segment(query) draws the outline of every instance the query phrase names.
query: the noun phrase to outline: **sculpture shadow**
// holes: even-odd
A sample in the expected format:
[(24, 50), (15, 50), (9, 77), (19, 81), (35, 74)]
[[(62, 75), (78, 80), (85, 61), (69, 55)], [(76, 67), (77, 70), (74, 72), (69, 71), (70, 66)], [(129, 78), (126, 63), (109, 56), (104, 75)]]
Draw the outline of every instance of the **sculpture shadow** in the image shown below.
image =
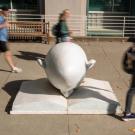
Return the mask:
[(53, 95), (60, 95), (61, 94), (58, 89), (53, 86), (49, 81), (47, 78), (40, 78), (42, 79), (33, 80), (25, 83), (24, 87), (23, 87), (20, 91), (24, 93), (34, 94), (38, 94)]
[[(10, 98), (7, 105), (5, 109), (5, 110), (9, 115), (11, 108), (12, 110), (12, 106), (18, 92), (23, 82), (31, 82), (33, 83), (28, 83), (30, 84), (26, 85), (26, 90), (25, 88), (20, 90), (21, 92), (31, 94), (39, 94), (54, 95), (59, 95), (60, 93), (57, 89), (52, 86), (48, 80), (49, 79), (43, 78), (42, 79), (34, 80), (18, 80), (9, 82), (2, 87), (2, 88), (10, 97)], [(39, 87), (38, 89), (38, 86), (42, 86), (44, 87)], [(32, 87), (30, 86), (33, 85)]]
[(1, 88), (6, 92), (7, 92), (10, 97), (10, 100), (9, 100), (7, 105), (5, 109), (6, 112), (9, 113), (12, 107), (13, 102), (19, 90), (22, 83), (22, 82), (27, 81), (29, 80), (19, 80), (15, 81), (9, 82), (8, 83), (4, 85), (5, 86)]
[(117, 107), (119, 106), (119, 102), (117, 102), (106, 97), (102, 95), (98, 92), (91, 89), (91, 88), (95, 88), (94, 89), (99, 91), (103, 91), (112, 92), (108, 90), (107, 90), (94, 87), (88, 86), (81, 86), (77, 89), (75, 89), (75, 92), (68, 98), (71, 99), (80, 99), (89, 98), (93, 98), (101, 100), (106, 102), (107, 104), (108, 102), (108, 106), (107, 110), (108, 114), (116, 114)]
[(46, 55), (35, 52), (22, 51), (18, 51), (20, 52), (20, 55), (13, 55), (16, 56), (18, 58), (26, 60), (37, 60), (38, 58), (43, 59), (47, 56)]

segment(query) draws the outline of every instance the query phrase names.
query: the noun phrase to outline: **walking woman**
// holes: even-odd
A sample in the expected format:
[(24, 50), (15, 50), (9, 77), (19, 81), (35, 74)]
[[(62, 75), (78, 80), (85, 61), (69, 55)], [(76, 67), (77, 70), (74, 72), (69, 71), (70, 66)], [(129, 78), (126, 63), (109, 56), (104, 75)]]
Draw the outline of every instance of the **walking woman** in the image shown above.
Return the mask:
[(69, 9), (65, 9), (61, 14), (60, 13), (59, 20), (57, 28), (57, 32), (58, 30), (56, 37), (56, 44), (62, 42), (67, 42), (71, 41), (72, 38), (69, 36), (71, 36), (71, 32), (68, 27), (67, 23), (67, 19), (69, 18), (71, 13), (70, 13)]

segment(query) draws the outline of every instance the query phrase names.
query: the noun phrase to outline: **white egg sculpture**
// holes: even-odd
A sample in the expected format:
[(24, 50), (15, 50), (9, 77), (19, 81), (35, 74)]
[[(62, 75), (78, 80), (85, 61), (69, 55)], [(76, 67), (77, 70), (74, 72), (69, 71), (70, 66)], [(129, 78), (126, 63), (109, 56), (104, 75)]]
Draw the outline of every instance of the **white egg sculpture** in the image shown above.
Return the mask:
[(94, 65), (96, 61), (93, 59), (92, 59), (89, 61), (88, 61), (84, 51), (83, 50), (80, 46), (74, 43), (70, 42), (64, 42), (62, 43), (56, 44), (55, 46), (51, 48), (46, 57), (44, 60), (38, 59), (38, 63), (44, 68), (47, 75), (48, 79), (53, 86), (60, 90), (62, 94), (66, 97), (70, 97), (69, 96), (73, 91), (80, 83), (84, 77), (86, 73), (86, 71)]

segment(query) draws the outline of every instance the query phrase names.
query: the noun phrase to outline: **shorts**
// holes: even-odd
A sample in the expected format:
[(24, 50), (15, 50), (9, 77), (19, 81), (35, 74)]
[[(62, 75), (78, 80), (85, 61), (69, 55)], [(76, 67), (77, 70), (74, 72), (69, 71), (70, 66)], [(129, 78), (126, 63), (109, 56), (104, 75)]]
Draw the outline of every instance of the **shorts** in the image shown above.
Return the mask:
[(0, 41), (0, 52), (4, 52), (9, 51), (9, 48), (6, 41)]

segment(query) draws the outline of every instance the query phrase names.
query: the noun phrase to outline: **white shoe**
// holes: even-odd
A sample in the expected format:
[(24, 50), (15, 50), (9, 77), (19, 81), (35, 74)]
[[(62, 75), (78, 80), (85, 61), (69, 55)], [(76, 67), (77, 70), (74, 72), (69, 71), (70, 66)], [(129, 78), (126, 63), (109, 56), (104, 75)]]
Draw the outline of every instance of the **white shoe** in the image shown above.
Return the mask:
[(14, 67), (12, 70), (13, 73), (18, 73), (22, 72), (22, 69), (17, 67)]
[(41, 66), (43, 66), (43, 61), (41, 59), (37, 59), (38, 64)]
[(92, 59), (89, 61), (88, 62), (86, 65), (88, 69), (90, 69), (95, 65), (96, 61), (97, 60)]

